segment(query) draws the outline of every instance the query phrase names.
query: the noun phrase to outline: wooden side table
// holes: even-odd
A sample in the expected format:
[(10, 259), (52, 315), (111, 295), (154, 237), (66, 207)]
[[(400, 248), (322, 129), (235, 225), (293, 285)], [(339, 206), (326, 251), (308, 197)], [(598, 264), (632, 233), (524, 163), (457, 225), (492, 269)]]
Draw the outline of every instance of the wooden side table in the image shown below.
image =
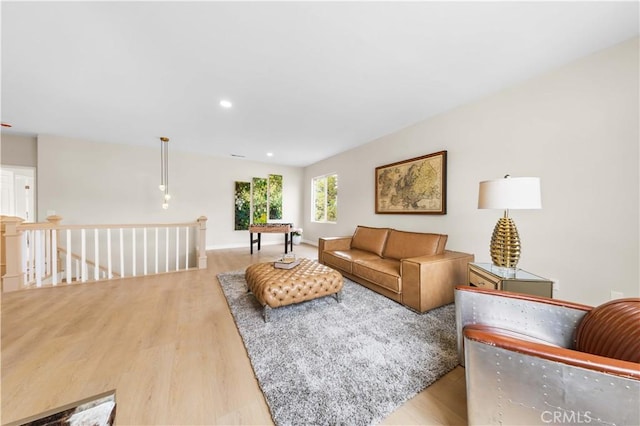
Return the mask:
[(500, 268), (488, 263), (468, 263), (468, 282), (470, 286), (508, 291), (552, 298), (552, 294), (553, 282), (546, 278), (541, 277), (520, 269), (510, 270), (506, 274), (504, 268)]

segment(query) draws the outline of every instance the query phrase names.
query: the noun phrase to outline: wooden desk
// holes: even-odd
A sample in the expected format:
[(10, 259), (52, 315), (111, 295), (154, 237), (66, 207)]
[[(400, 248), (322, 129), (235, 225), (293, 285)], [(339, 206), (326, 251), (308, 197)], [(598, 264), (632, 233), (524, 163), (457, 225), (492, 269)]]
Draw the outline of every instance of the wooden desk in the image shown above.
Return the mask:
[[(293, 224), (271, 223), (273, 224), (252, 224), (249, 226), (250, 240), (250, 253), (253, 254), (253, 246), (257, 241), (257, 246), (258, 252), (261, 248), (261, 233), (284, 233), (284, 241), (285, 255), (289, 250), (293, 251)], [(253, 234), (257, 232), (257, 239), (254, 239)]]

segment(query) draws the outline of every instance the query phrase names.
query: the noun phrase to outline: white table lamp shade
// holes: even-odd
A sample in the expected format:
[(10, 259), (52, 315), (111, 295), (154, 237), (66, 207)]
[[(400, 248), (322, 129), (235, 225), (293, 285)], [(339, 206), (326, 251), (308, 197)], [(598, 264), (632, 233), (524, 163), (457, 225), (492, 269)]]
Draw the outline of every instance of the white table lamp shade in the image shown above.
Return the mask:
[(497, 209), (501, 210), (522, 209), (541, 209), (541, 201), (540, 178), (534, 177), (509, 177), (505, 178), (480, 182), (479, 186), (478, 209)]

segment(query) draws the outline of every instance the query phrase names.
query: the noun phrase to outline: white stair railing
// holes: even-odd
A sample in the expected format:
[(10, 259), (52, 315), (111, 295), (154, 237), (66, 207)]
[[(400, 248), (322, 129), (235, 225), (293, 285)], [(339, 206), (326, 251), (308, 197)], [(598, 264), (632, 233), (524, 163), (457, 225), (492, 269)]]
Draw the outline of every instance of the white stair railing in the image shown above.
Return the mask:
[[(61, 217), (51, 215), (45, 223), (22, 223), (20, 218), (3, 217), (3, 251), (7, 260), (2, 266), (2, 278), (3, 292), (20, 289), (126, 277), (206, 268), (206, 217), (200, 217), (195, 222), (163, 224), (72, 225), (60, 225)], [(153, 268), (148, 267), (153, 262)]]

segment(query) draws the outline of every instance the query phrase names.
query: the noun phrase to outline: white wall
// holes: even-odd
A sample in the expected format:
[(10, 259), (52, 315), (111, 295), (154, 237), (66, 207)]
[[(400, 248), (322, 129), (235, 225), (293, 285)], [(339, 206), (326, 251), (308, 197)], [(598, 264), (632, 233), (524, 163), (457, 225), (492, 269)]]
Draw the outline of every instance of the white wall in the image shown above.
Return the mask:
[[(426, 120), (357, 148), (305, 168), (304, 239), (315, 242), (319, 236), (350, 235), (357, 224), (394, 227), (400, 229), (450, 234), (447, 248), (476, 254), (476, 261), (490, 262), (489, 242), (493, 228), (502, 211), (477, 210), (478, 183), (483, 180), (499, 178), (508, 173), (514, 176), (540, 176), (542, 184), (543, 209), (535, 211), (513, 211), (512, 215), (518, 227), (523, 246), (519, 267), (545, 277), (560, 280), (556, 298), (595, 305), (610, 299), (610, 290), (622, 291), (626, 297), (639, 296), (639, 91), (638, 42), (637, 38), (585, 58), (517, 86)], [(374, 210), (374, 167), (435, 152), (448, 150), (448, 213), (443, 216), (417, 215), (375, 215)], [(310, 179), (331, 172), (339, 174), (339, 221), (336, 225), (311, 223)]]
[[(169, 210), (162, 210), (162, 194), (158, 188), (160, 176), (160, 160), (159, 149), (93, 142), (41, 134), (38, 138), (38, 177), (39, 217), (45, 218), (50, 210), (63, 217), (63, 224), (163, 223), (195, 221), (201, 215), (207, 216), (207, 248), (245, 247), (249, 250), (249, 235), (247, 231), (234, 231), (234, 181), (250, 181), (252, 177), (266, 177), (270, 174), (281, 174), (283, 178), (283, 221), (299, 224), (301, 219), (302, 168), (283, 166), (180, 152), (169, 145), (169, 177), (171, 198)], [(282, 243), (282, 234), (265, 235), (263, 239), (266, 243)]]
[(1, 164), (7, 165), (31, 167), (36, 167), (37, 155), (37, 142), (35, 137), (13, 134), (9, 134), (4, 131), (0, 132), (0, 156)]

